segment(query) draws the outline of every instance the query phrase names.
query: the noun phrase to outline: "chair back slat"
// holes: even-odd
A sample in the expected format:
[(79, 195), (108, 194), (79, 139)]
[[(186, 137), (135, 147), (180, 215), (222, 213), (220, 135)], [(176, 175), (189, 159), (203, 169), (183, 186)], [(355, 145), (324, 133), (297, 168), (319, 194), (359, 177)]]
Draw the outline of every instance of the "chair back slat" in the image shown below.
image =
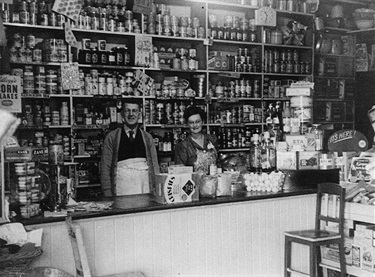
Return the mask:
[(325, 229), (321, 226), (326, 226), (330, 224), (335, 224), (338, 226), (337, 230), (339, 233), (343, 233), (344, 218), (345, 200), (345, 189), (338, 184), (334, 183), (322, 183), (318, 185), (315, 225), (316, 230)]

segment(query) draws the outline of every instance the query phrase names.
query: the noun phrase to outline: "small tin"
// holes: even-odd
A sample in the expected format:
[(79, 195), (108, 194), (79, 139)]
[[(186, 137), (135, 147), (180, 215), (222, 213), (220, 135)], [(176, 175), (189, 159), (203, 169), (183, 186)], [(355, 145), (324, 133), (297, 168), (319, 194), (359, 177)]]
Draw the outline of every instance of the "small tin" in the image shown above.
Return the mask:
[(62, 27), (63, 23), (65, 22), (65, 18), (64, 15), (60, 14), (57, 14), (57, 26)]
[(40, 17), (39, 21), (39, 25), (44, 26), (48, 26), (49, 23), (48, 16), (47, 14), (42, 14)]
[(64, 157), (63, 146), (60, 144), (51, 144), (49, 147), (49, 149), (48, 154), (49, 152), (48, 160), (50, 164), (59, 165), (64, 164)]
[(52, 12), (49, 16), (48, 25), (51, 26), (56, 26), (57, 24), (57, 22), (56, 13)]
[(91, 39), (83, 38), (82, 41), (82, 50), (89, 50), (91, 46)]
[(42, 50), (37, 48), (38, 49), (33, 49), (33, 62), (41, 63), (42, 61)]
[(98, 50), (101, 51), (106, 51), (106, 40), (98, 40), (97, 42)]
[(37, 15), (34, 13), (30, 13), (29, 18), (29, 24), (33, 25), (37, 25)]

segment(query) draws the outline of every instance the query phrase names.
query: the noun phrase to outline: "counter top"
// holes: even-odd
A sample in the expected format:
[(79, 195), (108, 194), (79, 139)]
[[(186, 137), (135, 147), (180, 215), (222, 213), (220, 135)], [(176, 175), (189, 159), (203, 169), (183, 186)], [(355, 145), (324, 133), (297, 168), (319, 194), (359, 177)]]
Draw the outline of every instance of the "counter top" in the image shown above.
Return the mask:
[[(143, 194), (124, 196), (120, 196), (109, 198), (103, 198), (102, 201), (114, 201), (112, 209), (92, 212), (81, 211), (77, 212), (68, 212), (74, 220), (109, 216), (125, 214), (129, 214), (164, 210), (196, 207), (240, 202), (261, 200), (268, 199), (304, 195), (316, 193), (316, 189), (312, 188), (289, 188), (277, 193), (257, 192), (237, 191), (233, 192), (231, 196), (224, 196), (213, 198), (202, 198), (198, 201), (184, 203), (168, 204), (160, 204), (154, 201), (152, 194)], [(29, 225), (40, 224), (64, 221), (66, 217), (60, 216), (62, 217), (36, 217), (28, 219), (22, 219), (21, 222), (25, 225)]]
[[(277, 198), (304, 195), (316, 193), (317, 189), (317, 184), (324, 182), (339, 182), (339, 169), (332, 169), (330, 170), (285, 170), (286, 177), (283, 190), (277, 193), (257, 192), (248, 192), (244, 190), (232, 191), (232, 195), (213, 198), (204, 198), (200, 197), (199, 201), (185, 203), (167, 204), (160, 204), (154, 201), (153, 195), (148, 194), (144, 194), (124, 196), (120, 196), (109, 198), (103, 198), (102, 201), (114, 201), (112, 209), (100, 211), (83, 211), (68, 212), (74, 220), (120, 215), (176, 209), (197, 207), (249, 201), (254, 201)], [(30, 225), (57, 222), (66, 220), (64, 216), (56, 217), (40, 217), (18, 220), (25, 225)]]

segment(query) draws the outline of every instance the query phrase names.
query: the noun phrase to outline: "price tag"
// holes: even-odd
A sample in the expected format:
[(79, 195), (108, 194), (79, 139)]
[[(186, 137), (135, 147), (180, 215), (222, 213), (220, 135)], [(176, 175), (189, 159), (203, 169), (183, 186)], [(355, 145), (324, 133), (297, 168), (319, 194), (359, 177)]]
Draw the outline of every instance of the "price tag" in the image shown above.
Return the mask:
[(242, 75), (238, 72), (227, 72), (225, 73), (219, 73), (218, 75), (222, 77), (226, 77), (239, 79), (241, 76)]

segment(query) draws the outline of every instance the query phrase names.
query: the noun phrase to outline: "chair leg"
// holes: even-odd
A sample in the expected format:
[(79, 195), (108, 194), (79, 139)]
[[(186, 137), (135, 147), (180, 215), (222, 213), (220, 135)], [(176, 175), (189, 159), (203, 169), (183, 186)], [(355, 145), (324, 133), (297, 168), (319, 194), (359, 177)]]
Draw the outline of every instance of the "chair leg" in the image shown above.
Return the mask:
[(284, 257), (284, 277), (289, 277), (290, 275), (288, 269), (289, 268), (291, 267), (291, 253), (292, 249), (291, 244), (292, 244), (291, 240), (287, 237), (285, 235), (285, 245), (284, 252), (285, 250)]
[(339, 253), (340, 267), (341, 277), (346, 277), (346, 269), (345, 252), (344, 239), (343, 237), (340, 241), (339, 246)]
[(316, 272), (317, 263), (317, 259), (316, 246), (314, 245), (309, 245), (310, 253), (310, 277), (317, 277)]
[(319, 266), (319, 264), (321, 261), (321, 250), (319, 245), (318, 244), (316, 251), (317, 249), (317, 258), (316, 262), (317, 266), (317, 272), (318, 276), (323, 276), (323, 270), (321, 266)]

